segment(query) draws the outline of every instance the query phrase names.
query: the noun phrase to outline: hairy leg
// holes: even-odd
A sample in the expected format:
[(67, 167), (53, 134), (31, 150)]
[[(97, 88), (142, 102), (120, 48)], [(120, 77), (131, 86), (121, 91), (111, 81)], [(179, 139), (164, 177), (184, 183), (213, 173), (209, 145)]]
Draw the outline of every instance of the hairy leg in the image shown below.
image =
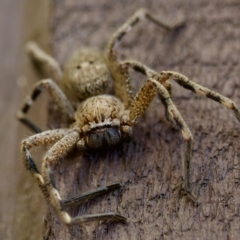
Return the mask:
[(46, 53), (34, 42), (31, 42), (31, 41), (26, 44), (26, 50), (32, 59), (47, 75), (55, 81), (58, 82), (60, 82), (62, 77), (62, 71), (60, 66), (58, 62), (52, 57)]
[[(33, 178), (37, 183), (42, 191), (45, 197), (53, 207), (62, 221), (66, 224), (80, 224), (91, 221), (98, 220), (111, 220), (118, 221), (126, 223), (128, 219), (118, 214), (112, 213), (111, 212), (107, 213), (87, 215), (80, 216), (72, 218), (65, 210), (64, 207), (71, 205), (79, 204), (100, 195), (121, 187), (122, 186), (120, 183), (116, 183), (103, 187), (97, 189), (87, 193), (83, 193), (82, 195), (73, 197), (66, 200), (62, 200), (58, 191), (54, 186), (51, 176), (51, 172), (53, 167), (58, 159), (64, 156), (69, 152), (79, 139), (79, 134), (72, 129), (57, 129), (43, 132), (32, 136), (22, 141), (21, 149), (23, 160), (26, 167), (30, 172)], [(30, 149), (37, 146), (46, 145), (52, 143), (56, 143), (49, 151), (46, 155), (43, 162), (42, 167), (42, 175), (38, 170), (35, 163), (30, 154)]]
[(164, 21), (159, 19), (147, 9), (140, 9), (132, 15), (117, 31), (113, 34), (108, 43), (107, 50), (107, 56), (108, 64), (110, 68), (113, 75), (114, 81), (114, 85), (115, 95), (122, 100), (126, 108), (130, 106), (133, 96), (131, 85), (129, 77), (124, 70), (124, 68), (120, 67), (118, 61), (117, 57), (117, 53), (114, 49), (117, 43), (121, 41), (124, 36), (141, 20), (146, 18), (147, 19), (160, 27), (162, 27), (167, 30), (171, 30), (183, 25), (183, 22), (179, 22), (176, 24), (172, 25)]
[[(123, 222), (127, 222), (127, 218), (124, 217), (118, 214), (112, 213), (107, 213), (97, 214), (78, 216), (73, 218), (68, 214), (64, 208), (64, 204), (65, 205), (73, 204), (80, 201), (78, 197), (74, 197), (69, 200), (62, 200), (60, 195), (58, 191), (54, 186), (52, 181), (51, 172), (57, 160), (62, 157), (66, 155), (76, 144), (79, 139), (79, 134), (76, 132), (72, 132), (59, 140), (47, 153), (43, 161), (42, 168), (42, 174), (43, 180), (47, 187), (48, 196), (48, 200), (53, 207), (57, 213), (60, 219), (66, 224), (72, 225), (75, 224), (80, 224), (91, 221), (98, 220), (111, 220)], [(107, 191), (112, 190), (120, 186), (116, 184), (111, 186), (107, 186), (106, 190), (100, 189), (96, 190), (90, 193), (85, 194), (85, 200), (91, 199), (95, 196), (105, 193)]]
[(154, 77), (150, 77), (140, 89), (137, 93), (135, 97), (129, 110), (130, 111), (129, 116), (131, 124), (135, 124), (139, 118), (146, 109), (152, 100), (154, 96), (158, 93), (164, 106), (165, 106), (167, 119), (180, 131), (183, 139), (184, 147), (183, 166), (184, 188), (191, 200), (197, 203), (197, 198), (195, 194), (191, 190), (191, 186), (190, 182), (191, 176), (191, 168), (192, 150), (193, 138), (191, 133), (187, 125), (183, 119), (175, 106), (172, 101), (168, 92), (164, 86), (159, 82), (159, 74)]
[(54, 143), (61, 139), (62, 138), (66, 135), (73, 131), (72, 129), (58, 129), (54, 130), (51, 130), (40, 133), (29, 137), (22, 141), (21, 146), (21, 152), (24, 164), (26, 168), (31, 174), (34, 179), (38, 184), (40, 188), (43, 192), (45, 196), (47, 195), (45, 183), (41, 174), (37, 168), (37, 167), (29, 152), (31, 148), (35, 147), (49, 144)]
[[(143, 74), (149, 78), (155, 76), (159, 74), (159, 73), (145, 65), (140, 62), (133, 60), (126, 60), (122, 62), (121, 61), (120, 66), (123, 68), (132, 68), (134, 70)], [(171, 83), (168, 81), (164, 81), (162, 84), (168, 91), (171, 95)]]
[(111, 52), (115, 46), (132, 28), (134, 26), (141, 20), (145, 19), (145, 18), (152, 22), (158, 26), (163, 28), (167, 30), (170, 30), (175, 29), (183, 25), (183, 22), (179, 22), (175, 24), (170, 24), (164, 21), (159, 19), (158, 17), (154, 16), (154, 14), (148, 10), (143, 8), (142, 8), (137, 11), (113, 34), (108, 43), (108, 47), (107, 52), (110, 56), (112, 54)]
[(199, 95), (209, 98), (219, 103), (224, 106), (233, 111), (239, 122), (240, 120), (240, 108), (230, 99), (214, 91), (195, 83), (182, 74), (172, 71), (162, 71), (160, 74), (160, 82), (163, 83), (166, 81), (171, 80), (171, 79), (183, 87), (192, 91)]
[(25, 100), (22, 108), (18, 111), (17, 116), (18, 120), (20, 121), (29, 128), (33, 131), (37, 133), (42, 132), (40, 131), (42, 130), (29, 120), (27, 119), (26, 115), (32, 105), (32, 104), (37, 98), (42, 91), (43, 89), (47, 91), (64, 115), (65, 115), (70, 119), (68, 120), (73, 120), (74, 118), (74, 109), (73, 107), (63, 92), (57, 85), (55, 82), (50, 79), (46, 79), (36, 83), (33, 88), (31, 93)]

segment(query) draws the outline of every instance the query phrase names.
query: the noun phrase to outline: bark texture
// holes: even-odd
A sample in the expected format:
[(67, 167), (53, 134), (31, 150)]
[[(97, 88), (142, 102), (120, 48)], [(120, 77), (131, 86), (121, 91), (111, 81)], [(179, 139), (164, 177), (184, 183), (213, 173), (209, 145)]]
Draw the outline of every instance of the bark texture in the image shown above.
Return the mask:
[[(155, 99), (134, 129), (133, 141), (106, 152), (86, 154), (75, 152), (60, 162), (55, 171), (55, 183), (63, 197), (75, 195), (118, 181), (125, 183), (122, 191), (114, 191), (69, 211), (73, 215), (108, 212), (117, 212), (130, 218), (131, 222), (127, 225), (116, 223), (92, 223), (82, 226), (66, 227), (58, 219), (52, 209), (48, 207), (44, 222), (44, 239), (194, 239), (237, 239), (240, 232), (239, 222), (240, 206), (240, 147), (239, 124), (232, 113), (211, 100), (200, 98), (188, 91), (174, 84), (172, 98), (192, 131), (195, 140), (194, 144), (192, 166), (192, 182), (193, 190), (199, 197), (200, 204), (196, 206), (187, 198), (182, 188), (183, 182), (182, 175), (181, 152), (182, 142), (178, 132), (167, 125), (164, 116), (164, 109), (159, 99)], [(117, 49), (123, 59), (134, 59), (144, 63), (157, 71), (166, 70), (179, 71), (200, 84), (219, 92), (232, 99), (240, 106), (240, 93), (239, 89), (240, 61), (239, 55), (240, 47), (239, 37), (240, 5), (236, 0), (220, 0), (206, 1), (191, 0), (158, 1), (154, 0), (134, 1), (108, 1), (104, 0), (72, 1), (56, 0), (51, 22), (52, 45), (54, 55), (62, 64), (75, 49), (86, 47), (94, 47), (104, 50), (111, 34), (140, 7), (146, 7), (166, 21), (176, 22), (184, 18), (187, 25), (175, 33), (167, 32), (146, 21), (140, 23), (126, 36)], [(54, 128), (60, 126), (59, 115), (51, 107), (49, 125)], [(133, 80), (138, 87), (145, 79), (141, 76), (133, 73)]]

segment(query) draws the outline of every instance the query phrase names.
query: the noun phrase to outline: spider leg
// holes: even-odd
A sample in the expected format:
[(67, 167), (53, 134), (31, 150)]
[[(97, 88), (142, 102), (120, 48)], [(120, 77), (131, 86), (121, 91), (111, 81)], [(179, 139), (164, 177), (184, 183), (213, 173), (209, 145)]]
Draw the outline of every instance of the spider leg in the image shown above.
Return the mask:
[(63, 205), (65, 206), (78, 205), (86, 202), (101, 195), (113, 190), (118, 189), (122, 187), (122, 184), (118, 182), (115, 183), (107, 186), (97, 188), (97, 189), (84, 193), (83, 194), (68, 198), (69, 199), (62, 200)]
[(31, 136), (26, 139), (22, 141), (21, 147), (21, 151), (24, 163), (25, 166), (27, 170), (29, 170), (32, 176), (38, 184), (40, 188), (45, 196), (48, 195), (46, 191), (46, 186), (44, 182), (43, 178), (30, 154), (29, 150), (34, 147), (48, 144), (57, 142), (60, 139), (67, 134), (73, 131), (72, 129), (58, 129), (54, 130), (51, 130), (47, 131)]
[(167, 30), (171, 30), (183, 25), (183, 22), (179, 22), (176, 24), (170, 24), (164, 21), (159, 19), (152, 14), (149, 10), (143, 8), (137, 11), (113, 34), (108, 43), (107, 50), (107, 56), (108, 64), (110, 68), (113, 75), (115, 95), (124, 103), (125, 107), (129, 107), (131, 103), (133, 96), (132, 88), (130, 83), (130, 79), (128, 75), (124, 70), (124, 69), (119, 66), (117, 57), (117, 53), (114, 49), (117, 43), (121, 41), (124, 36), (141, 20), (146, 18), (150, 21), (159, 26)]
[(240, 120), (240, 110), (236, 104), (230, 99), (220, 94), (202, 86), (190, 80), (185, 76), (177, 72), (171, 71), (163, 71), (159, 74), (161, 75), (160, 80), (161, 83), (167, 80), (173, 79), (171, 80), (173, 80), (183, 87), (192, 91), (202, 96), (204, 96), (213, 100), (233, 111), (239, 122)]
[(57, 85), (54, 81), (50, 79), (46, 79), (36, 83), (33, 88), (31, 93), (25, 100), (22, 108), (18, 111), (17, 116), (18, 120), (20, 121), (29, 128), (33, 131), (37, 133), (41, 132), (40, 128), (39, 128), (29, 120), (27, 119), (26, 115), (32, 105), (32, 104), (37, 98), (42, 91), (43, 89), (47, 91), (62, 112), (64, 114), (71, 120), (75, 119), (74, 118), (74, 109), (73, 107), (63, 92)]
[(141, 20), (145, 19), (146, 18), (150, 21), (159, 26), (167, 30), (171, 30), (179, 27), (183, 25), (183, 22), (179, 22), (175, 24), (170, 24), (162, 20), (158, 19), (158, 17), (154, 16), (154, 14), (147, 9), (142, 8), (137, 11), (120, 27), (119, 27), (117, 31), (113, 34), (108, 43), (108, 50), (107, 48), (108, 55), (111, 55), (113, 50), (113, 49), (117, 43), (117, 42), (121, 41), (121, 40), (132, 28), (134, 26)]
[[(98, 220), (112, 220), (124, 222), (127, 222), (127, 218), (118, 214), (112, 213), (107, 213), (97, 214), (78, 216), (73, 218), (68, 214), (64, 208), (64, 204), (68, 204), (72, 201), (79, 200), (75, 198), (69, 200), (71, 201), (62, 200), (58, 191), (55, 187), (51, 175), (52, 169), (59, 158), (65, 156), (79, 140), (79, 134), (76, 132), (72, 132), (60, 139), (47, 153), (43, 161), (42, 168), (42, 175), (45, 186), (48, 194), (45, 195), (50, 203), (57, 213), (60, 219), (66, 224), (72, 225), (75, 224), (80, 224), (91, 221)], [(99, 195), (104, 192), (98, 188), (95, 192), (84, 194), (93, 199), (93, 195)], [(107, 191), (119, 187), (118, 185), (110, 185)]]
[[(125, 60), (120, 63), (120, 66), (123, 68), (129, 68), (129, 67), (138, 72), (143, 74), (148, 77), (152, 77), (158, 75), (159, 73), (145, 65), (140, 62), (139, 62), (135, 60)], [(171, 83), (168, 81), (163, 81), (165, 82), (161, 83), (168, 91), (171, 95)]]
[[(123, 222), (127, 222), (127, 218), (118, 214), (112, 213), (111, 212), (107, 213), (87, 215), (80, 216), (72, 218), (64, 209), (64, 206), (72, 205), (81, 203), (112, 190), (122, 187), (120, 183), (111, 184), (105, 187), (99, 188), (90, 192), (83, 194), (80, 196), (70, 198), (67, 200), (62, 200), (58, 191), (54, 186), (51, 176), (52, 169), (56, 162), (59, 158), (65, 156), (69, 152), (79, 139), (79, 134), (72, 129), (57, 129), (43, 132), (32, 136), (26, 139), (22, 142), (21, 149), (22, 154), (24, 163), (26, 167), (30, 172), (42, 191), (45, 197), (49, 202), (55, 210), (62, 221), (67, 224), (80, 224), (86, 222), (97, 220), (113, 220)], [(42, 167), (42, 175), (39, 171), (30, 154), (29, 150), (34, 147), (51, 143), (56, 143), (49, 151), (46, 155), (43, 162)]]
[(154, 77), (150, 77), (144, 84), (137, 93), (130, 107), (129, 112), (130, 123), (135, 124), (140, 116), (146, 109), (152, 100), (154, 96), (158, 93), (164, 106), (166, 110), (166, 117), (174, 126), (178, 128), (182, 135), (183, 139), (184, 147), (183, 166), (184, 188), (191, 200), (197, 203), (197, 198), (195, 194), (191, 190), (190, 184), (191, 172), (191, 166), (192, 150), (193, 138), (191, 132), (172, 101), (168, 92), (164, 86), (159, 82), (159, 74)]
[(46, 53), (34, 42), (31, 42), (31, 41), (26, 44), (26, 50), (28, 54), (29, 54), (33, 61), (37, 63), (40, 67), (50, 78), (54, 79), (54, 81), (59, 82), (61, 81), (62, 75), (62, 71), (60, 66), (58, 62), (51, 56)]

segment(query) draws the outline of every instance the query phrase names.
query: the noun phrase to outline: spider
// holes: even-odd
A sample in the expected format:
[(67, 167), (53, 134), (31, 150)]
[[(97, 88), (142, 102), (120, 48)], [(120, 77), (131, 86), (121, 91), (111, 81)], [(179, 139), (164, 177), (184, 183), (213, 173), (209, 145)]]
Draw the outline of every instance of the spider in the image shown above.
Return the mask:
[[(234, 102), (228, 98), (223, 96), (192, 81), (180, 73), (172, 71), (163, 71), (159, 73), (139, 62), (130, 60), (119, 62), (115, 46), (139, 21), (145, 18), (157, 25), (167, 30), (175, 29), (183, 23), (172, 25), (161, 21), (146, 9), (139, 9), (113, 34), (108, 43), (105, 54), (91, 49), (84, 49), (75, 52), (66, 64), (63, 71), (57, 61), (47, 54), (34, 42), (28, 42), (27, 50), (32, 59), (36, 62), (48, 73), (51, 78), (39, 81), (35, 84), (31, 93), (24, 102), (23, 106), (18, 113), (19, 120), (37, 134), (29, 137), (22, 141), (21, 146), (22, 156), (25, 166), (37, 183), (46, 199), (55, 210), (59, 218), (67, 225), (80, 224), (95, 220), (111, 220), (126, 223), (128, 218), (111, 212), (107, 213), (85, 215), (73, 217), (65, 210), (66, 206), (80, 203), (84, 200), (88, 200), (105, 193), (121, 187), (121, 183), (116, 183), (67, 199), (62, 199), (51, 177), (52, 171), (57, 161), (67, 155), (75, 146), (82, 151), (101, 148), (105, 146), (114, 146), (120, 142), (129, 141), (132, 135), (132, 129), (146, 109), (156, 94), (158, 94), (164, 106), (167, 120), (180, 131), (184, 145), (183, 166), (184, 188), (190, 199), (197, 203), (197, 196), (191, 191), (190, 180), (190, 164), (192, 156), (192, 146), (193, 138), (191, 132), (172, 101), (170, 95), (171, 85), (170, 80), (174, 81), (181, 86), (198, 94), (209, 98), (232, 110), (240, 122), (240, 110)], [(47, 91), (64, 116), (72, 123), (68, 128), (64, 128), (42, 131), (25, 116), (34, 101), (43, 90)], [(43, 160), (41, 173), (30, 155), (30, 150), (34, 147), (48, 144), (53, 144)], [(128, 69), (130, 68), (143, 74), (148, 78), (134, 96)], [(113, 79), (114, 96), (106, 93)]]

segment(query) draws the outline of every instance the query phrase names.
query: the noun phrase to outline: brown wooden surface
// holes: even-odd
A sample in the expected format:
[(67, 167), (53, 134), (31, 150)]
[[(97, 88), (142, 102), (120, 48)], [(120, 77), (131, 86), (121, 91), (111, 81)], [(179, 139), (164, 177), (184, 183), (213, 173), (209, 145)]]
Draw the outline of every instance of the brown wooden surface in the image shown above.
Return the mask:
[[(132, 142), (105, 153), (83, 155), (78, 152), (61, 161), (55, 172), (56, 185), (64, 197), (70, 196), (118, 181), (125, 183), (123, 190), (108, 194), (70, 211), (74, 215), (114, 211), (132, 219), (129, 225), (114, 223), (93, 223), (80, 227), (76, 226), (68, 228), (59, 221), (52, 209), (47, 208), (45, 219), (44, 238), (49, 239), (237, 239), (240, 232), (239, 221), (240, 207), (239, 124), (232, 113), (211, 100), (200, 98), (174, 84), (173, 89), (173, 99), (192, 131), (194, 137), (193, 174), (192, 180), (194, 192), (199, 196), (200, 205), (196, 206), (190, 202), (182, 190), (181, 151), (181, 139), (177, 131), (172, 129), (165, 123), (162, 104), (156, 98), (134, 129), (134, 136)], [(82, 47), (97, 47), (103, 49), (112, 33), (135, 11), (140, 7), (147, 7), (165, 20), (176, 21), (184, 16), (187, 25), (176, 33), (168, 33), (145, 21), (141, 23), (127, 36), (119, 47), (119, 51), (123, 59), (136, 59), (159, 71), (168, 69), (182, 72), (190, 78), (231, 98), (240, 106), (239, 76), (240, 68), (239, 56), (240, 46), (239, 39), (240, 5), (238, 1), (228, 0), (200, 1), (196, 0), (154, 1), (93, 1), (60, 1), (56, 1), (51, 23), (52, 44), (54, 56), (62, 63), (74, 49)], [(1, 177), (7, 182), (0, 181), (7, 194), (1, 195), (2, 221), (1, 230), (4, 231), (7, 224), (12, 222), (6, 218), (15, 218), (15, 239), (39, 239), (42, 219), (37, 217), (42, 210), (41, 205), (44, 201), (35, 187), (31, 183), (31, 177), (24, 172), (16, 152), (12, 155), (2, 155), (7, 151), (1, 151), (1, 158), (3, 165)], [(1, 143), (1, 150), (13, 148), (14, 142), (17, 150), (16, 124), (14, 129), (7, 121), (13, 117), (17, 100), (1, 95), (1, 102), (12, 107), (12, 113), (7, 115), (10, 108), (3, 108), (7, 120), (3, 125), (5, 137)], [(30, 37), (38, 41), (47, 50), (48, 39), (41, 38), (47, 35), (46, 30), (39, 28), (41, 25), (33, 26), (38, 32)], [(41, 7), (35, 9), (35, 14), (29, 18), (40, 19)], [(49, 121), (51, 127), (59, 126), (59, 122), (53, 116)], [(14, 98), (18, 96), (18, 90), (8, 87), (9, 94), (15, 91)], [(19, 176), (10, 178), (17, 168)], [(134, 75), (134, 81), (138, 80), (139, 75)], [(5, 130), (11, 128), (11, 134)], [(29, 133), (25, 131), (21, 138)], [(37, 161), (42, 161), (35, 155)], [(11, 227), (5, 229), (11, 232)], [(17, 179), (21, 180), (17, 186)], [(42, 112), (47, 108), (43, 106)], [(32, 188), (38, 192), (33, 193)], [(24, 26), (29, 25), (29, 20)], [(46, 9), (51, 8), (45, 5)], [(35, 231), (38, 235), (34, 236)]]
[[(120, 180), (126, 184), (122, 191), (109, 194), (72, 211), (73, 215), (111, 211), (120, 213), (129, 217), (132, 221), (128, 226), (115, 223), (102, 224), (94, 223), (81, 227), (68, 228), (59, 223), (55, 215), (48, 214), (49, 223), (45, 232), (52, 239), (133, 239), (237, 239), (239, 232), (239, 124), (232, 113), (210, 100), (197, 97), (193, 94), (174, 85), (173, 90), (173, 99), (192, 130), (195, 140), (193, 162), (193, 190), (199, 197), (201, 204), (197, 207), (190, 202), (182, 190), (181, 153), (181, 141), (178, 133), (164, 124), (162, 106), (157, 99), (153, 103), (134, 130), (133, 141), (116, 150), (103, 154), (73, 157), (64, 160), (56, 171), (56, 182), (64, 197), (77, 194)], [(233, 98), (239, 105), (239, 54), (240, 44), (238, 40), (239, 35), (240, 5), (235, 1), (137, 1), (102, 1), (75, 2), (58, 1), (53, 19), (53, 31), (54, 53), (58, 60), (63, 62), (69, 54), (77, 48), (86, 47), (96, 47), (103, 49), (112, 33), (132, 14), (140, 7), (147, 7), (165, 20), (176, 21), (184, 17), (187, 23), (185, 28), (176, 33), (167, 33), (147, 22), (141, 23), (127, 36), (119, 47), (123, 59), (137, 59), (159, 71), (169, 69), (179, 71), (200, 83)]]

